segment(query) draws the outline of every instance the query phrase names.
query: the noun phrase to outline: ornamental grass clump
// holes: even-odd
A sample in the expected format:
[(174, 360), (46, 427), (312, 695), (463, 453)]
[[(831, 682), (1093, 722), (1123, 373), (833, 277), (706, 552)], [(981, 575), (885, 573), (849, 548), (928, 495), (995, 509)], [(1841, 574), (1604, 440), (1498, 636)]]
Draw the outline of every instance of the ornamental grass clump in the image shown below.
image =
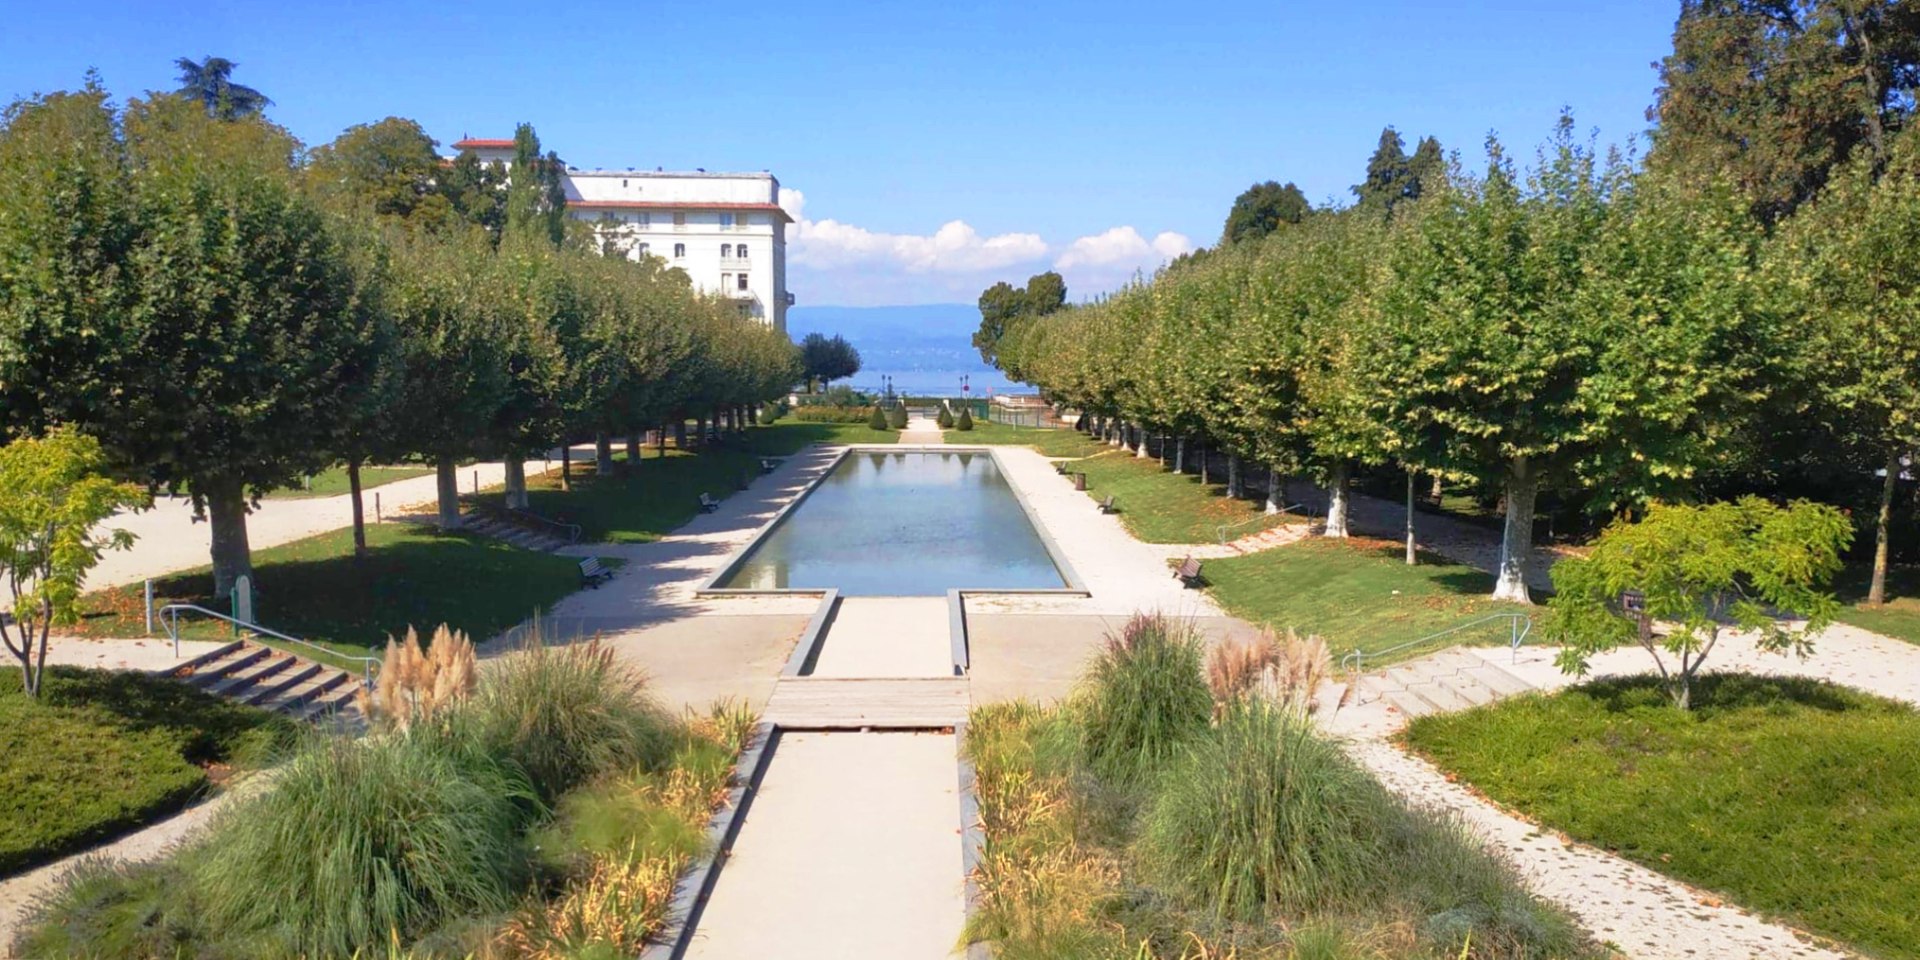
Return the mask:
[(1193, 627), (1161, 614), (1137, 614), (1117, 633), (1109, 635), (1074, 700), (1083, 759), (1095, 773), (1124, 782), (1136, 781), (1154, 771), (1198, 731), (1204, 731), (1213, 711), (1213, 699), (1202, 676), (1202, 643)]
[(402, 640), (390, 639), (372, 695), (363, 688), (358, 696), (362, 712), (378, 723), (399, 729), (445, 717), (454, 707), (472, 695), (478, 685), (477, 660), (474, 647), (464, 632), (453, 630), (443, 623), (435, 631), (429, 644), (423, 646), (411, 625)]
[(509, 909), (526, 873), (521, 839), (527, 820), (528, 784), (511, 770), (450, 746), (445, 735), (418, 731), (356, 740), (322, 740), (287, 764), (260, 795), (229, 808), (215, 824), (189, 867), (195, 896), (206, 923), (229, 938), (253, 942), (258, 956), (343, 956), (395, 934), (408, 941), (451, 917)]
[(1331, 656), (1323, 640), (1316, 634), (1303, 638), (1290, 628), (1283, 636), (1267, 628), (1250, 640), (1230, 639), (1215, 646), (1208, 654), (1206, 668), (1208, 686), (1216, 703), (1216, 713), (1223, 713), (1230, 701), (1251, 695), (1284, 708), (1310, 712), (1317, 707), (1315, 693), (1331, 674)]

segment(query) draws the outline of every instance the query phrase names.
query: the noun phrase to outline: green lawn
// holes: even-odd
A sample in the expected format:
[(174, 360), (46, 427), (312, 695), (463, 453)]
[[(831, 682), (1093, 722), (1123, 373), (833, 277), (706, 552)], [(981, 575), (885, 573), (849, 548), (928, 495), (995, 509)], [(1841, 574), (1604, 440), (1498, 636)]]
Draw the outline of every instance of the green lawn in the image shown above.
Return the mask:
[(0, 876), (13, 873), (112, 838), (181, 807), (209, 788), (209, 766), (256, 763), (272, 748), (291, 739), (292, 721), (201, 693), (179, 682), (138, 673), (49, 667), (38, 701), (23, 695), (18, 669), (0, 670)]
[(1090, 439), (1075, 430), (1016, 427), (981, 421), (971, 433), (949, 431), (945, 437), (950, 444), (980, 443), (1031, 446), (1047, 457), (1075, 457), (1068, 470), (1088, 476), (1088, 496), (1099, 502), (1112, 495), (1123, 523), (1139, 540), (1155, 543), (1218, 543), (1221, 527), (1228, 527), (1227, 539), (1233, 539), (1284, 523), (1305, 521), (1296, 515), (1264, 515), (1262, 500), (1226, 498), (1224, 483), (1202, 484), (1197, 476), (1174, 474), (1155, 459), (1137, 459), (1132, 453)]
[[(524, 550), (497, 540), (462, 534), (442, 534), (426, 526), (390, 522), (366, 527), (370, 553), (362, 563), (353, 561), (351, 529), (341, 529), (254, 553), (257, 623), (355, 656), (379, 651), (389, 634), (401, 634), (410, 624), (427, 633), (443, 620), (480, 643), (578, 589), (578, 559)], [(144, 629), (140, 588), (132, 586), (93, 593), (83, 599), (83, 633), (100, 636), (139, 636)], [(155, 581), (159, 602), (189, 602), (224, 611), (225, 606), (211, 602), (211, 569), (203, 568)], [(187, 636), (209, 638), (224, 636), (225, 625), (202, 621), (193, 625)]]
[[(1316, 538), (1240, 557), (1205, 561), (1204, 570), (1212, 596), (1231, 614), (1250, 621), (1322, 636), (1336, 659), (1357, 648), (1373, 653), (1493, 614), (1526, 612), (1527, 608), (1488, 599), (1494, 580), (1484, 572), (1422, 552), (1418, 566), (1406, 566), (1402, 545), (1363, 539), (1343, 541)], [(1395, 654), (1391, 659), (1404, 659), (1459, 643), (1507, 643), (1510, 626), (1505, 620), (1463, 630), (1431, 643)]]
[[(558, 521), (581, 525), (585, 542), (631, 543), (656, 541), (696, 516), (702, 492), (722, 500), (736, 491), (743, 476), (751, 482), (760, 476), (760, 457), (789, 455), (812, 443), (892, 443), (898, 434), (873, 430), (863, 424), (814, 423), (784, 420), (768, 426), (751, 428), (744, 439), (687, 450), (644, 447), (639, 465), (629, 468), (624, 448), (616, 450), (617, 471), (605, 477), (596, 476), (588, 460), (584, 468), (576, 462), (571, 491), (561, 489), (558, 468), (528, 480), (529, 505), (535, 512)], [(504, 501), (502, 492), (483, 493), (479, 502), (497, 507)]]
[(1693, 884), (1722, 892), (1733, 901), (1877, 956), (1920, 958), (1920, 915), (1914, 901), (1920, 874), (1920, 713), (1900, 704), (1811, 680), (1709, 675), (1696, 685), (1691, 714), (1671, 708), (1654, 680), (1641, 678), (1595, 682), (1551, 696), (1519, 698), (1467, 712), (1418, 718), (1408, 730), (1411, 746), (1497, 801), (1551, 827)]
[(1870, 569), (1857, 565), (1848, 567), (1838, 581), (1839, 594), (1845, 603), (1837, 618), (1848, 624), (1911, 643), (1920, 644), (1920, 565), (1897, 565), (1888, 570), (1888, 602), (1877, 607), (1864, 604)]
[[(350, 492), (347, 471), (343, 466), (337, 466), (310, 477), (303, 487), (275, 491), (266, 495), (265, 499), (295, 499), (346, 495)], [(366, 466), (361, 469), (361, 481), (363, 490), (398, 481), (431, 474), (434, 468), (420, 465), (395, 465), (391, 466)]]

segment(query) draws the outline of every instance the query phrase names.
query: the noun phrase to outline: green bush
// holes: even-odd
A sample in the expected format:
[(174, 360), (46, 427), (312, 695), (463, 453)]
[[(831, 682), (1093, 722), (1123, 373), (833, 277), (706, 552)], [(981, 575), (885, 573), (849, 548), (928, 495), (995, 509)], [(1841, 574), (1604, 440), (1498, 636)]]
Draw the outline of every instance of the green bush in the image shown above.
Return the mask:
[(111, 838), (185, 805), (208, 788), (205, 764), (251, 765), (291, 741), (296, 728), (285, 718), (215, 697), (175, 680), (129, 671), (101, 671), (57, 666), (47, 669), (39, 699), (24, 696), (18, 669), (0, 670), (0, 874), (12, 873)]
[(963, 406), (955, 423), (955, 429), (962, 431), (970, 431), (974, 429), (974, 421), (968, 407)]
[(868, 418), (869, 427), (877, 431), (884, 431), (889, 429), (889, 420), (885, 412), (876, 406), (871, 411)]
[(791, 414), (792, 419), (799, 422), (845, 423), (859, 423), (866, 422), (877, 412), (877, 408), (861, 407), (843, 407), (827, 405), (817, 405), (797, 408)]
[(771, 425), (787, 415), (792, 408), (783, 400), (765, 403), (760, 407), (758, 421), (759, 425)]
[(1239, 698), (1229, 705), (1216, 729), (1194, 740), (1166, 772), (1149, 806), (1143, 836), (1143, 859), (1154, 878), (1226, 919), (1256, 921), (1271, 907), (1295, 913), (1349, 900), (1382, 867), (1378, 825), (1386, 819), (1387, 796), (1329, 742), (1315, 735), (1307, 719), (1256, 698)]
[[(177, 859), (134, 864), (89, 858), (82, 861), (62, 878), (56, 896), (32, 904), (24, 915), (9, 956), (44, 958), (129, 958), (207, 957), (220, 955), (205, 944), (211, 933), (199, 924), (192, 902), (185, 866)], [(0, 942), (0, 953), (5, 953), (8, 945)]]
[(1214, 704), (1202, 673), (1202, 643), (1192, 627), (1161, 614), (1137, 614), (1116, 634), (1110, 634), (1075, 698), (1075, 712), (1079, 721), (1082, 756), (1094, 772), (1125, 783), (1145, 778), (1177, 753), (1186, 741), (1207, 727)]
[(937, 425), (943, 430), (954, 429), (955, 421), (950, 408), (943, 404), (939, 408), (936, 420)]
[(672, 720), (645, 691), (643, 676), (598, 642), (565, 646), (544, 646), (536, 630), (522, 651), (492, 662), (469, 709), (458, 714), (455, 735), (480, 754), (510, 764), (523, 773), (539, 798), (546, 804), (597, 775), (637, 767), (651, 769), (666, 761), (672, 748)]
[(901, 430), (906, 427), (909, 419), (907, 409), (902, 405), (896, 405), (887, 409), (886, 413), (888, 426), (895, 430)]
[(362, 741), (332, 740), (319, 743), (286, 765), (270, 788), (222, 813), (191, 863), (195, 892), (205, 923), (229, 937), (249, 939), (267, 956), (344, 956), (397, 935), (406, 941), (456, 915), (505, 911), (526, 872), (522, 839), (531, 797), (528, 785), (505, 767), (463, 749), (440, 731), (424, 729)]

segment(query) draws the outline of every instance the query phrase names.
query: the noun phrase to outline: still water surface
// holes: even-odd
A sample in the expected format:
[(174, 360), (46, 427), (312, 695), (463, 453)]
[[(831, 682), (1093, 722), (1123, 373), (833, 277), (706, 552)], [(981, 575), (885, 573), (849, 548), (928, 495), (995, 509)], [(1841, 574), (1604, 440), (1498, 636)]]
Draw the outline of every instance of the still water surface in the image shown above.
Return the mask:
[(984, 452), (859, 452), (849, 453), (719, 587), (764, 589), (837, 587), (844, 595), (895, 596), (941, 595), (951, 588), (1062, 588), (1065, 581), (991, 455)]

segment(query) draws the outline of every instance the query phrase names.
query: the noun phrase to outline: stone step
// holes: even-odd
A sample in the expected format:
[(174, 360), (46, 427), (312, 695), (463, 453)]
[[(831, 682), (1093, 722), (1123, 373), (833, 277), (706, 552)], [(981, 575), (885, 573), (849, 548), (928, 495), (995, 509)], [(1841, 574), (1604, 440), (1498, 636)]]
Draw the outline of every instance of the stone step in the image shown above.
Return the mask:
[(256, 688), (243, 697), (243, 702), (257, 706), (265, 706), (282, 694), (328, 669), (317, 663), (298, 658), (291, 658), (296, 662), (293, 666), (275, 673), (263, 683), (256, 684)]
[(1477, 680), (1466, 670), (1460, 670), (1452, 673), (1437, 676), (1434, 682), (1448, 689), (1473, 706), (1485, 705), (1498, 698), (1499, 693), (1489, 686)]
[(1429, 702), (1439, 709), (1448, 712), (1467, 709), (1475, 705), (1450, 686), (1434, 680), (1424, 683), (1410, 685), (1406, 688), (1407, 692), (1412, 693)]
[(1392, 687), (1381, 691), (1381, 697), (1408, 718), (1413, 718), (1439, 712), (1440, 708), (1414, 691), (1404, 688)]
[(204, 687), (206, 691), (217, 696), (239, 699), (257, 690), (257, 685), (270, 680), (282, 672), (297, 665), (298, 659), (290, 655), (280, 654), (263, 647), (261, 656), (253, 659), (243, 668), (227, 672)]
[(342, 671), (321, 667), (316, 664), (312, 674), (296, 683), (285, 686), (272, 696), (255, 703), (262, 708), (292, 716), (304, 713), (306, 705), (314, 699), (346, 681), (347, 677)]
[(186, 679), (197, 686), (204, 687), (225, 676), (272, 655), (272, 651), (268, 648), (249, 645), (242, 645), (219, 657), (211, 659), (193, 667), (193, 673)]
[(1499, 696), (1512, 696), (1530, 692), (1539, 688), (1514, 674), (1493, 664), (1484, 662), (1466, 672), (1475, 679), (1496, 691)]

